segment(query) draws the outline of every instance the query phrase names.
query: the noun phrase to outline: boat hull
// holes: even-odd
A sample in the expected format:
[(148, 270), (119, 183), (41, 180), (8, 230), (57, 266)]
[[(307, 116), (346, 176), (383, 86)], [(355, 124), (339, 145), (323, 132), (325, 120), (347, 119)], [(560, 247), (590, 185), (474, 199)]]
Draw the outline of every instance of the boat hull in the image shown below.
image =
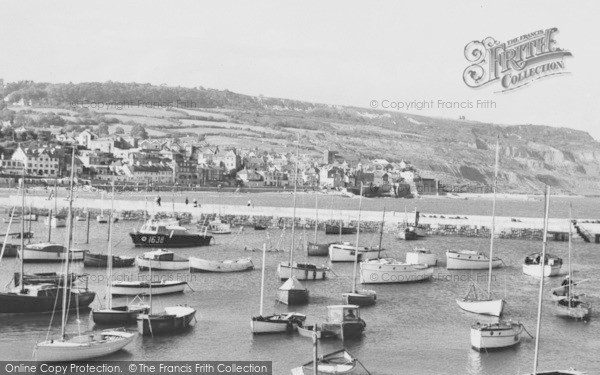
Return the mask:
[[(355, 258), (356, 247), (352, 246), (332, 244), (329, 248), (329, 255), (332, 262), (354, 262)], [(358, 262), (366, 260), (377, 259), (380, 253), (380, 250), (367, 249), (359, 248), (358, 253)]]
[(322, 329), (326, 331), (331, 332), (343, 340), (348, 339), (361, 338), (364, 331), (365, 325), (364, 321), (360, 321), (356, 322), (330, 323), (322, 323)]
[(190, 308), (190, 312), (182, 316), (168, 314), (162, 315), (151, 315), (145, 314), (137, 316), (137, 322), (138, 332), (144, 336), (148, 335), (167, 334), (180, 332), (188, 329), (192, 327), (191, 322), (194, 320), (196, 311)]
[(283, 262), (286, 264), (279, 264), (277, 268), (277, 272), (281, 280), (286, 280), (290, 278), (290, 272), (292, 277), (295, 277), (299, 280), (322, 280), (326, 279), (327, 275), (327, 269), (323, 267), (319, 267), (312, 265), (308, 265), (296, 264), (291, 267), (289, 266), (289, 262)]
[(35, 349), (35, 359), (40, 362), (56, 362), (77, 361), (101, 357), (117, 352), (133, 341), (135, 335), (131, 333), (116, 331), (113, 337), (118, 337), (115, 339), (107, 340), (102, 342), (98, 341), (94, 341), (84, 342), (90, 337), (79, 337), (72, 340), (62, 342), (52, 340), (43, 342), (37, 345)]
[[(44, 296), (35, 296), (12, 293), (0, 293), (0, 313), (12, 314), (33, 313), (49, 313), (55, 310), (62, 310), (62, 303), (54, 303), (57, 298), (62, 299), (62, 289), (50, 291)], [(95, 293), (90, 291), (72, 291), (69, 295), (69, 299), (67, 305), (71, 310), (87, 308), (93, 301), (95, 297)]]
[[(48, 251), (29, 249), (26, 247), (23, 252), (23, 262), (28, 263), (59, 263), (65, 261), (67, 252), (65, 251)], [(70, 262), (83, 261), (84, 255), (87, 250), (71, 250), (69, 260)]]
[(327, 256), (329, 253), (329, 248), (330, 244), (320, 244), (316, 243), (308, 242), (307, 249), (307, 254), (310, 256)]
[(568, 300), (557, 301), (555, 309), (556, 315), (564, 318), (568, 318), (581, 320), (586, 319), (591, 315), (592, 309), (590, 304), (583, 302), (577, 301), (573, 301), (570, 309), (568, 305)]
[[(108, 265), (108, 256), (103, 254), (94, 254), (87, 252), (89, 253), (85, 253), (83, 261), (85, 267), (106, 268)], [(135, 257), (123, 257), (113, 256), (112, 261), (112, 268), (120, 268), (133, 266), (135, 262)]]
[(235, 261), (212, 261), (204, 259), (189, 257), (189, 266), (190, 272), (213, 272), (222, 273), (237, 272), (241, 272), (253, 269), (254, 266), (250, 258), (239, 259)]
[(455, 299), (460, 308), (466, 311), (478, 314), (495, 316), (498, 317), (501, 315), (505, 304), (505, 301), (501, 299), (497, 300), (479, 300), (459, 299)]
[[(541, 277), (542, 272), (540, 264), (523, 264), (523, 273), (530, 276), (537, 277)], [(561, 267), (561, 264), (549, 265), (544, 265), (543, 274), (544, 277), (551, 277), (559, 275)]]
[(433, 274), (433, 268), (424, 266), (418, 268), (413, 265), (403, 264), (405, 265), (389, 264), (374, 264), (360, 263), (360, 282), (364, 284), (398, 283), (414, 282), (428, 280), (432, 278)]
[(182, 259), (170, 261), (157, 260), (153, 259), (149, 259), (142, 257), (137, 257), (136, 262), (139, 270), (148, 270), (152, 267), (152, 270), (164, 270), (169, 271), (184, 270), (188, 270), (190, 267), (190, 263), (188, 259)]
[(137, 307), (122, 306), (111, 309), (92, 310), (92, 319), (96, 325), (116, 325), (116, 326), (136, 324), (138, 314), (149, 314), (149, 306)]
[[(132, 296), (141, 295), (150, 295), (150, 288), (148, 283), (144, 282), (134, 283), (136, 282), (113, 282), (111, 290), (111, 295), (128, 295)], [(159, 295), (179, 293), (183, 292), (187, 283), (184, 281), (165, 281), (167, 282), (153, 283), (152, 286), (152, 295)]]
[(365, 290), (363, 291), (358, 291), (354, 293), (350, 292), (351, 293), (343, 293), (342, 296), (343, 304), (348, 305), (356, 305), (362, 307), (371, 306), (376, 303), (376, 291)]
[(437, 258), (435, 254), (429, 253), (425, 253), (412, 251), (406, 253), (406, 263), (411, 264), (425, 264), (431, 267), (437, 266)]
[[(488, 257), (484, 255), (480, 254), (472, 254), (470, 253), (464, 254), (453, 252), (447, 252), (446, 255), (447, 266), (445, 267), (449, 270), (480, 270), (489, 269), (489, 264), (490, 262)], [(492, 261), (492, 268), (496, 268), (502, 266), (502, 260), (495, 258)]]
[(489, 350), (500, 350), (514, 346), (520, 343), (520, 331), (514, 324), (511, 328), (485, 329), (481, 329), (481, 327), (471, 328), (471, 345), (473, 349), (478, 351)]
[(207, 246), (209, 245), (213, 237), (209, 235), (192, 234), (186, 235), (176, 235), (170, 236), (166, 234), (147, 234), (137, 232), (129, 234), (136, 247), (147, 247), (172, 248)]

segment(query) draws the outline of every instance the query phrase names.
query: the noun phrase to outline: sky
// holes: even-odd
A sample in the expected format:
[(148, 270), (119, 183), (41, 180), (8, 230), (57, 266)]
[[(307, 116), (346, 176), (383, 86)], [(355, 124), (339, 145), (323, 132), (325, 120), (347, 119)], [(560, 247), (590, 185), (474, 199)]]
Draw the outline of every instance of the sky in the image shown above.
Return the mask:
[[(245, 94), (294, 99), (320, 103), (379, 108), (401, 102), (435, 101), (433, 108), (402, 110), (410, 113), (452, 118), (464, 115), (467, 119), (506, 124), (539, 124), (572, 128), (588, 132), (600, 141), (600, 45), (594, 19), (600, 12), (600, 2), (590, 1), (456, 1), (151, 1), (3, 1), (0, 23), (0, 77), (7, 81), (28, 80), (51, 82), (121, 81), (225, 89)], [(564, 60), (569, 73), (537, 81), (521, 89), (501, 94), (499, 84), (473, 89), (463, 83), (463, 72), (470, 64), (464, 56), (465, 45), (492, 36), (501, 43), (536, 30), (553, 27), (559, 30), (555, 37), (556, 45), (571, 52), (573, 56)], [(472, 103), (474, 108), (448, 108), (438, 102)], [(476, 108), (477, 100), (492, 100), (496, 108)]]

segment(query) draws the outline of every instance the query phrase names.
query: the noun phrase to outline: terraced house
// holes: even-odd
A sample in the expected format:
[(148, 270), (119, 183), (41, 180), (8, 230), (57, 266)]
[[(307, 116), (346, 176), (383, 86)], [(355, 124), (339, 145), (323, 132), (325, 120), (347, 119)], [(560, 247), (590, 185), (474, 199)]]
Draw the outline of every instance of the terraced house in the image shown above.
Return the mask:
[(57, 177), (59, 174), (59, 156), (48, 150), (42, 149), (43, 150), (24, 148), (19, 146), (12, 155), (11, 159), (15, 161), (19, 161), (23, 164), (27, 174), (48, 177)]

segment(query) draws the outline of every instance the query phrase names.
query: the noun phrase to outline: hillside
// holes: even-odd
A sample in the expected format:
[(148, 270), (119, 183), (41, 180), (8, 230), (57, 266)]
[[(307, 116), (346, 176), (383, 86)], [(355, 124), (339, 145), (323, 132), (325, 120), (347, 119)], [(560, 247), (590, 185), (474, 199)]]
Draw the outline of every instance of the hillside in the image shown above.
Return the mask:
[[(544, 184), (552, 185), (558, 193), (597, 194), (600, 183), (600, 145), (587, 133), (571, 129), (532, 125), (506, 126), (476, 122), (445, 119), (351, 107), (331, 106), (292, 100), (247, 96), (231, 92), (198, 88), (169, 87), (130, 83), (113, 83), (51, 84), (27, 82), (3, 84), (0, 93), (9, 106), (0, 112), (4, 121), (11, 119), (17, 125), (49, 127), (53, 125), (77, 130), (79, 126), (93, 126), (105, 122), (113, 130), (120, 126), (126, 133), (137, 124), (144, 125), (150, 136), (189, 135), (204, 138), (209, 144), (228, 145), (265, 150), (292, 151), (291, 142), (300, 132), (304, 153), (320, 153), (325, 149), (337, 150), (345, 158), (355, 160), (382, 158), (392, 161), (408, 160), (420, 170), (423, 177), (435, 177), (446, 183), (491, 183), (496, 135), (500, 135), (501, 157), (499, 191), (525, 193), (540, 192)], [(87, 109), (70, 103), (91, 103), (131, 103), (120, 109), (116, 107)], [(11, 104), (22, 99), (34, 106), (15, 106)], [(185, 105), (169, 108), (160, 104), (179, 102)], [(145, 106), (137, 103), (157, 103)]]

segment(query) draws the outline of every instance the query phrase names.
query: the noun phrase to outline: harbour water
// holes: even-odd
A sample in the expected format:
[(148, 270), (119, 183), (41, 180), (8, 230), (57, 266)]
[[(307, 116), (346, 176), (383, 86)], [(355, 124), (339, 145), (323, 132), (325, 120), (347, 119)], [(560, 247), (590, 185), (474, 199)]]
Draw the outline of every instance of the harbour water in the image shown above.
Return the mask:
[[(502, 352), (478, 353), (470, 348), (469, 326), (476, 322), (493, 322), (494, 318), (470, 314), (459, 309), (454, 299), (466, 294), (471, 276), (484, 288), (488, 272), (449, 271), (445, 269), (445, 251), (451, 249), (489, 250), (489, 240), (484, 238), (432, 237), (417, 241), (401, 242), (386, 234), (383, 239), (384, 255), (404, 260), (405, 253), (417, 246), (427, 248), (436, 254), (441, 264), (435, 269), (433, 280), (418, 283), (391, 285), (368, 285), (378, 293), (377, 305), (361, 309), (361, 317), (368, 323), (363, 339), (345, 342), (345, 347), (374, 374), (522, 374), (532, 371), (534, 343), (524, 332), (521, 345)], [(267, 232), (247, 228), (240, 234), (235, 233), (216, 237), (216, 246), (175, 250), (178, 255), (215, 259), (230, 259), (251, 256), (256, 267), (253, 271), (229, 274), (201, 274), (154, 272), (154, 277), (186, 279), (191, 287), (183, 294), (154, 297), (153, 302), (155, 312), (168, 305), (187, 304), (197, 309), (197, 325), (182, 335), (155, 337), (137, 337), (133, 345), (106, 359), (123, 360), (273, 360), (274, 374), (289, 374), (289, 369), (312, 359), (312, 340), (293, 334), (253, 336), (250, 332), (250, 318), (259, 311), (261, 252), (244, 251), (244, 246), (258, 248), (267, 240)], [(600, 246), (579, 241), (574, 242), (572, 255), (575, 277), (592, 280), (581, 285), (580, 291), (587, 294), (595, 309), (588, 323), (565, 320), (554, 316), (549, 289), (560, 284), (562, 277), (547, 279), (545, 292), (539, 368), (543, 370), (574, 367), (592, 374), (600, 372), (599, 312), (600, 308)], [(541, 242), (498, 239), (495, 254), (503, 259), (507, 266), (494, 271), (493, 293), (506, 297), (505, 319), (523, 322), (529, 332), (535, 333), (538, 280), (522, 274), (521, 263), (526, 255), (541, 250)], [(291, 308), (275, 303), (276, 290), (282, 284), (275, 273), (278, 262), (289, 259), (290, 233), (288, 228), (283, 239), (285, 253), (267, 253), (265, 299), (265, 312), (297, 311), (306, 314), (308, 323), (325, 321), (326, 306), (341, 303), (341, 294), (351, 288), (352, 264), (334, 263), (329, 280), (306, 283), (310, 293), (310, 305)], [(30, 360), (35, 343), (44, 339), (48, 331), (51, 314), (31, 316), (3, 316), (0, 320), (0, 352), (5, 360)], [(91, 223), (90, 244), (85, 244), (85, 222), (75, 222), (74, 247), (105, 253), (107, 241), (107, 224)], [(421, 211), (455, 214), (488, 214), (490, 202), (480, 202), (481, 212), (470, 201), (450, 200), (431, 200), (432, 209), (418, 207)], [(126, 221), (114, 225), (114, 253), (120, 255), (140, 255), (146, 250), (133, 247), (128, 232), (142, 223)], [(105, 303), (106, 270), (84, 268), (82, 264), (74, 264), (74, 271), (90, 273), (90, 288), (98, 293), (92, 308)], [(87, 310), (78, 315), (70, 313), (68, 332), (94, 328)], [(511, 202), (519, 211), (515, 216), (541, 216), (542, 202)], [(8, 258), (0, 266), (0, 285), (5, 286), (19, 266), (16, 259)], [(114, 270), (116, 279), (135, 279), (149, 275), (133, 267)], [(549, 242), (548, 251), (564, 258), (566, 272), (567, 246), (566, 242)], [(59, 264), (25, 264), (26, 272), (60, 271)], [(47, 240), (47, 228), (39, 221), (32, 224), (35, 242)], [(323, 264), (327, 258), (308, 257), (299, 249), (295, 254), (295, 260)], [(323, 341), (320, 349), (323, 354), (341, 348), (341, 341)], [(361, 236), (361, 245), (378, 245), (378, 235), (370, 233)], [(53, 229), (53, 241), (63, 242), (66, 228)], [(280, 229), (268, 229), (271, 240), (277, 243), (281, 234)], [(49, 332), (56, 337), (61, 327), (56, 316)], [(320, 231), (319, 242), (337, 241), (337, 236), (327, 236)], [(596, 209), (588, 206), (585, 217), (600, 217)], [(563, 214), (561, 202), (553, 211), (555, 216)], [(354, 243), (355, 235), (347, 235), (342, 240)], [(307, 230), (306, 237), (311, 241), (314, 233)], [(499, 202), (498, 207), (501, 214), (505, 202)], [(302, 231), (298, 231), (297, 243), (301, 242)], [(252, 196), (257, 206), (262, 198)], [(395, 200), (394, 204), (403, 205), (404, 201)]]

